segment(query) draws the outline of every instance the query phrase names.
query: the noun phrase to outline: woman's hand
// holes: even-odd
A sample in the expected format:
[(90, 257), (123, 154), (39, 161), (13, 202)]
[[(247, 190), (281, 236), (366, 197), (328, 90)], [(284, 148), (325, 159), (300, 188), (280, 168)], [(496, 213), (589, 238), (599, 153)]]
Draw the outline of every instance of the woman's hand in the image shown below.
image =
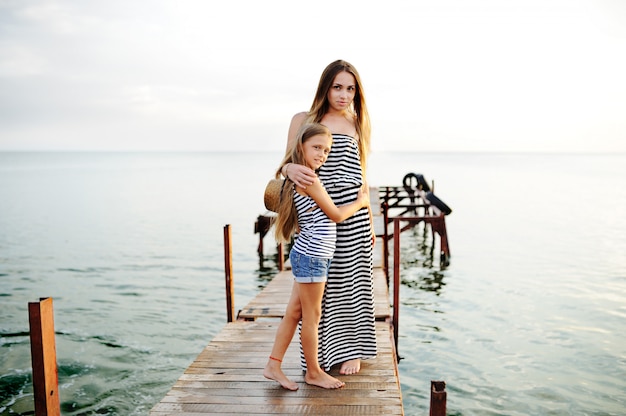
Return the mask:
[(314, 171), (306, 166), (293, 163), (288, 163), (283, 169), (283, 173), (295, 184), (300, 187), (306, 189), (307, 186), (312, 185), (317, 177)]

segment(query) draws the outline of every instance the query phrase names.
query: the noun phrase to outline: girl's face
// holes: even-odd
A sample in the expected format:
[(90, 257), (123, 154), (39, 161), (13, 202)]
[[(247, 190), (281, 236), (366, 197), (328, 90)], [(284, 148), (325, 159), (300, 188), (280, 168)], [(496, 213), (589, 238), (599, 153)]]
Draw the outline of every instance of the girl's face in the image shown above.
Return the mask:
[(327, 97), (330, 107), (337, 111), (345, 111), (352, 103), (356, 93), (356, 81), (354, 76), (348, 72), (339, 72), (336, 76), (328, 92)]
[(311, 137), (303, 143), (303, 152), (304, 160), (308, 167), (314, 170), (319, 169), (326, 161), (332, 145), (332, 137), (323, 134), (319, 134)]

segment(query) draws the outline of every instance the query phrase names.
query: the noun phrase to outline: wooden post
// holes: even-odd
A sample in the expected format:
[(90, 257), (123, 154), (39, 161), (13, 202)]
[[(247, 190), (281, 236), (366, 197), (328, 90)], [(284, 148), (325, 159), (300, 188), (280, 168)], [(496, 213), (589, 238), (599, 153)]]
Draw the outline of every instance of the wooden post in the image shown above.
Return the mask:
[(284, 270), (284, 242), (280, 241), (277, 245), (278, 268), (279, 272)]
[(259, 238), (259, 242), (257, 250), (259, 255), (262, 259), (264, 249), (263, 248), (263, 237), (264, 235), (262, 225), (262, 216), (258, 216), (256, 221), (254, 225), (254, 231), (255, 233), (259, 233), (260, 237)]
[(271, 226), (271, 218), (263, 215), (259, 215), (255, 223), (254, 230), (255, 233), (259, 233), (259, 238), (258, 253), (261, 259), (263, 258), (264, 246), (263, 241), (265, 236), (268, 232)]
[(394, 220), (394, 229), (393, 233), (394, 245), (394, 258), (393, 262), (394, 272), (394, 283), (393, 287), (394, 291), (393, 296), (393, 326), (397, 359), (400, 360), (400, 357), (398, 347), (399, 325), (399, 310), (400, 302), (399, 298), (400, 282), (400, 218), (395, 217)]
[(35, 410), (35, 416), (60, 416), (60, 401), (58, 391), (58, 371), (56, 357), (55, 336), (52, 298), (40, 298), (40, 302), (28, 302), (29, 316), (32, 366)]
[(234, 314), (234, 306), (233, 301), (234, 295), (234, 291), (232, 279), (232, 258), (231, 235), (231, 226), (227, 224), (224, 228), (224, 250), (225, 272), (226, 298), (227, 318), (227, 322), (233, 322)]
[(447, 394), (445, 390), (446, 385), (445, 381), (431, 381), (431, 389), (430, 412), (430, 416), (446, 416), (446, 402)]

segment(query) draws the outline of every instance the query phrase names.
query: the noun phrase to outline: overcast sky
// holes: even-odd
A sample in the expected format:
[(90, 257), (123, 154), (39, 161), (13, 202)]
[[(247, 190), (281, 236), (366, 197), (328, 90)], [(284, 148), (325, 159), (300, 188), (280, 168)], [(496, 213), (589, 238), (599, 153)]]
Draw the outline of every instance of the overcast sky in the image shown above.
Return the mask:
[(619, 0), (368, 1), (182, 0), (74, 0), (58, 1), (0, 0), (0, 150), (221, 150), (283, 151), (291, 115), (310, 107), (320, 74), (326, 65), (339, 57), (355, 64), (361, 75), (373, 122), (373, 151), (457, 151), (626, 152), (626, 2)]

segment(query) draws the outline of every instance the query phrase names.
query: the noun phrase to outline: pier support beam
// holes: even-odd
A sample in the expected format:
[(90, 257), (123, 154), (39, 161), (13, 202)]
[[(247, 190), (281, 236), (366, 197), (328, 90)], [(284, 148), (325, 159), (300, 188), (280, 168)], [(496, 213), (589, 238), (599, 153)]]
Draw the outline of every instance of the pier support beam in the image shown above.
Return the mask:
[(29, 313), (30, 335), (35, 412), (35, 416), (60, 416), (60, 402), (58, 388), (58, 371), (56, 357), (55, 336), (52, 298), (41, 298), (39, 302), (32, 302), (28, 304)]
[(234, 285), (232, 279), (232, 254), (231, 231), (231, 225), (225, 225), (224, 230), (224, 252), (225, 274), (226, 298), (227, 322), (233, 322), (234, 316), (234, 304), (233, 300), (234, 296)]
[(263, 245), (263, 240), (265, 236), (268, 232), (271, 226), (271, 222), (272, 218), (268, 216), (263, 215), (259, 215), (255, 223), (254, 228), (254, 232), (259, 234), (259, 244), (257, 250), (260, 257), (262, 258), (264, 250)]
[(430, 416), (446, 416), (446, 404), (447, 394), (445, 390), (446, 383), (443, 381), (431, 381), (430, 409)]

